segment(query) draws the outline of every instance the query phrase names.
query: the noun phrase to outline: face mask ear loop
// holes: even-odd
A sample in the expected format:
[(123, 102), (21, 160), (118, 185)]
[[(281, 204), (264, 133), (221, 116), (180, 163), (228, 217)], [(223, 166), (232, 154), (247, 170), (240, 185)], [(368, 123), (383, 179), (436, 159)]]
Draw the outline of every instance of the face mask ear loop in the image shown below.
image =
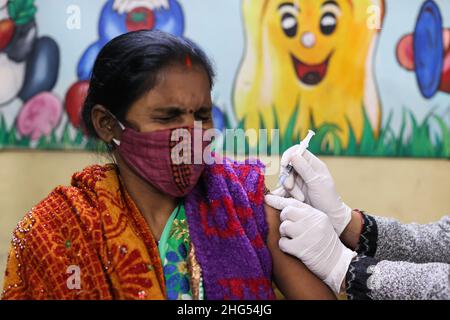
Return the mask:
[[(125, 126), (110, 112), (109, 112), (112, 117), (116, 120), (123, 132), (125, 130)], [(120, 146), (121, 141), (114, 138), (111, 140), (118, 146)]]

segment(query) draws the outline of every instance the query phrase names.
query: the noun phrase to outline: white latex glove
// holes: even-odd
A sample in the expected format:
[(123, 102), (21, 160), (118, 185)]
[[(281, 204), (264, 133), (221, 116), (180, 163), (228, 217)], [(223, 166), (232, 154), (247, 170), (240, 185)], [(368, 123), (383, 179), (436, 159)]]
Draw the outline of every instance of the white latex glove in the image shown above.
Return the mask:
[(302, 155), (298, 155), (299, 144), (287, 150), (282, 156), (281, 161), (281, 166), (285, 167), (290, 163), (294, 168), (293, 172), (286, 179), (283, 186), (273, 191), (272, 194), (284, 197), (289, 195), (300, 201), (304, 202), (327, 214), (330, 219), (332, 224), (339, 236), (351, 220), (352, 209), (344, 203), (342, 199), (336, 191), (334, 181), (325, 163), (323, 162), (307, 150)]
[(339, 293), (350, 264), (352, 260), (357, 254), (343, 245), (335, 231), (327, 215), (324, 213), (310, 206), (292, 198), (287, 198), (271, 195), (265, 195), (265, 202), (271, 206), (281, 211), (280, 218), (282, 222), (280, 226), (280, 230), (281, 238), (279, 242), (279, 246), (281, 250), (300, 259), (310, 271), (314, 273), (332, 289), (337, 294)]

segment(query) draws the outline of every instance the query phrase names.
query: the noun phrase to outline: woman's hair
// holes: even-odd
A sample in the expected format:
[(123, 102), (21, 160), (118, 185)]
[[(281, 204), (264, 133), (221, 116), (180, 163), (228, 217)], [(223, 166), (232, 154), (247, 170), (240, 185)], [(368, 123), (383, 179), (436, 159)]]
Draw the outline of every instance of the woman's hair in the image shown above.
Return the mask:
[(92, 108), (98, 104), (103, 106), (120, 121), (123, 121), (131, 105), (144, 94), (156, 86), (159, 73), (166, 66), (179, 63), (190, 63), (202, 66), (207, 73), (212, 88), (215, 74), (210, 61), (202, 49), (193, 42), (187, 39), (177, 37), (161, 31), (142, 30), (124, 34), (113, 39), (102, 48), (95, 62), (91, 76), (88, 92), (82, 111), (82, 124), (89, 137), (99, 138), (92, 122), (91, 115)]

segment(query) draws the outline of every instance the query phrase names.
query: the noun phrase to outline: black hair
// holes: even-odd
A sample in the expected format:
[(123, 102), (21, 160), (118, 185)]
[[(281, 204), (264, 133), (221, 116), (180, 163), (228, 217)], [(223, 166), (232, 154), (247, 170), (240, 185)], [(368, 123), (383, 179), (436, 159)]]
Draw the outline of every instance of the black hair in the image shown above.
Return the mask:
[(159, 73), (163, 67), (176, 63), (190, 63), (202, 66), (207, 73), (212, 88), (215, 75), (211, 62), (202, 49), (190, 40), (172, 35), (161, 31), (139, 30), (121, 35), (108, 42), (101, 50), (95, 62), (91, 75), (88, 93), (84, 103), (81, 115), (84, 129), (89, 137), (99, 138), (92, 122), (91, 115), (92, 108), (98, 104), (103, 106), (120, 121), (123, 121), (131, 105), (144, 94), (156, 86)]

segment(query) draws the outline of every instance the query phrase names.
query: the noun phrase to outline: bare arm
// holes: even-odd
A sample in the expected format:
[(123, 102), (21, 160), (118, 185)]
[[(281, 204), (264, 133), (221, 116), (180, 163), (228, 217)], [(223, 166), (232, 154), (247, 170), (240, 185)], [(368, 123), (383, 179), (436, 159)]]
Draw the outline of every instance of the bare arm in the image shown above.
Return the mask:
[(276, 285), (287, 299), (298, 300), (335, 300), (336, 297), (328, 286), (318, 278), (298, 259), (282, 252), (279, 248), (278, 244), (280, 237), (279, 228), (280, 222), (279, 215), (279, 211), (265, 204), (266, 217), (269, 230), (267, 243), (272, 256), (273, 264), (273, 275)]

